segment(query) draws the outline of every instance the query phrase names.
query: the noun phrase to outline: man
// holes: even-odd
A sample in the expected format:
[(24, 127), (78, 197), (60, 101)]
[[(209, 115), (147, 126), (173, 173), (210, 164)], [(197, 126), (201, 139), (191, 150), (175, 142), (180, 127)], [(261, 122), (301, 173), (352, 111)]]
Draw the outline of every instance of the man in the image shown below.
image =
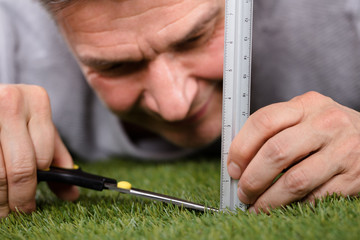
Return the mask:
[[(256, 26), (254, 40), (254, 108), (263, 107), (252, 115), (233, 142), (228, 160), (229, 172), (233, 178), (240, 179), (238, 195), (240, 200), (251, 205), (251, 211), (284, 205), (297, 200), (305, 199), (310, 201), (334, 192), (346, 195), (357, 195), (360, 189), (359, 177), (359, 139), (360, 117), (358, 112), (345, 106), (358, 109), (358, 98), (360, 59), (358, 25), (358, 0), (340, 1), (277, 1), (264, 0), (255, 2), (255, 12)], [(221, 128), (221, 94), (224, 16), (224, 0), (160, 0), (154, 1), (138, 0), (96, 1), (88, 0), (42, 1), (44, 5), (48, 8), (76, 58), (89, 84), (104, 105), (122, 120), (124, 129), (133, 142), (140, 142), (153, 134), (183, 148), (198, 148), (212, 143), (219, 137)], [(37, 107), (38, 99), (46, 103), (43, 91), (6, 86), (0, 93), (11, 107), (5, 106), (0, 107), (7, 114), (1, 119), (15, 119), (7, 129), (1, 131), (3, 156), (3, 186), (9, 186), (9, 197), (3, 197), (2, 204), (6, 208), (30, 211), (34, 209), (35, 168), (47, 168), (65, 149), (56, 141), (46, 141), (48, 151), (44, 152), (43, 122), (49, 123), (49, 106)], [(11, 189), (19, 189), (27, 186), (30, 190), (23, 195), (24, 202), (14, 202)], [(23, 124), (17, 134), (8, 134), (19, 121)], [(20, 150), (12, 139), (21, 140), (27, 148)], [(65, 191), (66, 198), (71, 199), (77, 197), (75, 193)], [(273, 181), (285, 168), (286, 172), (273, 186)], [(32, 116), (42, 116), (41, 121), (29, 122)], [(316, 92), (303, 93), (314, 90), (330, 96), (344, 105)], [(24, 97), (34, 104), (22, 105)], [(6, 137), (13, 141), (5, 143)]]

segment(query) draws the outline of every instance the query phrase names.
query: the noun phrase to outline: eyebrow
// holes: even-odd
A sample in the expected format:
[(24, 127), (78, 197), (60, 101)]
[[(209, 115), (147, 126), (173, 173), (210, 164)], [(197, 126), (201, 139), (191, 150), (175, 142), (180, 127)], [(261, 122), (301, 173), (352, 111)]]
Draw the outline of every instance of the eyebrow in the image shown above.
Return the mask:
[(81, 0), (40, 0), (41, 4), (51, 13), (56, 15), (57, 13), (75, 3), (79, 2)]
[(79, 58), (80, 62), (89, 67), (97, 69), (99, 68), (106, 67), (110, 67), (119, 65), (123, 64), (128, 61), (120, 60), (116, 60), (97, 58), (89, 57), (85, 57), (83, 58)]
[(185, 36), (175, 41), (170, 45), (174, 46), (179, 45), (184, 42), (190, 39), (195, 35), (203, 30), (207, 24), (209, 24), (219, 13), (221, 9), (222, 8), (219, 8), (214, 11), (213, 11), (209, 14), (207, 14), (206, 18), (203, 19), (199, 22), (193, 26), (194, 27), (190, 29), (188, 33), (185, 34)]
[[(79, 61), (85, 65), (92, 68), (100, 68), (105, 66), (107, 67), (119, 65), (123, 64), (127, 62), (136, 62), (139, 60), (129, 59), (109, 59), (93, 57), (89, 57), (83, 56), (85, 57), (78, 57)], [(207, 14), (207, 17), (203, 19), (193, 26), (184, 36), (170, 44), (170, 46), (175, 47), (173, 46), (178, 46), (185, 42), (205, 28), (205, 26), (211, 22), (219, 13), (221, 10), (221, 8), (219, 8), (214, 11), (213, 11), (209, 14)]]

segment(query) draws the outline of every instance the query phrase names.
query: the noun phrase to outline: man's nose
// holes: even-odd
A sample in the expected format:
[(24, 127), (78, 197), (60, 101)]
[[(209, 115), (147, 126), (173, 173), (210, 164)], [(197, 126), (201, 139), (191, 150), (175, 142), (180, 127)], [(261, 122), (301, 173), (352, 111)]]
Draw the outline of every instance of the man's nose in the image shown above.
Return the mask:
[(164, 119), (168, 121), (179, 121), (184, 119), (188, 114), (198, 90), (198, 85), (196, 79), (190, 76), (185, 67), (170, 53), (165, 53), (157, 56), (154, 60), (149, 63), (146, 75), (144, 79), (145, 88), (144, 95), (144, 103), (147, 109), (159, 115)]

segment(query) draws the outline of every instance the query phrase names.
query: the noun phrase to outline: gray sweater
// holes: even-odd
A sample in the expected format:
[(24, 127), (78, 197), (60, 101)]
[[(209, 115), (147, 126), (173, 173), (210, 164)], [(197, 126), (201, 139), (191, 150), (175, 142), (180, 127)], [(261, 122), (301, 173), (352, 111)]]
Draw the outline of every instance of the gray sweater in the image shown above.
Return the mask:
[[(359, 93), (360, 85), (360, 0), (255, 0), (255, 14), (252, 106), (254, 110), (273, 102), (284, 101), (310, 90), (314, 90), (331, 97), (343, 104), (358, 110), (360, 109)], [(41, 85), (48, 91), (51, 101), (54, 121), (66, 144), (73, 153), (90, 160), (108, 157), (112, 155), (129, 155), (140, 158), (165, 159), (181, 156), (190, 152), (179, 149), (161, 140), (146, 141), (136, 145), (132, 144), (124, 132), (120, 121), (103, 106), (87, 85), (75, 61), (62, 40), (49, 16), (33, 0), (0, 0), (0, 83), (20, 83)]]

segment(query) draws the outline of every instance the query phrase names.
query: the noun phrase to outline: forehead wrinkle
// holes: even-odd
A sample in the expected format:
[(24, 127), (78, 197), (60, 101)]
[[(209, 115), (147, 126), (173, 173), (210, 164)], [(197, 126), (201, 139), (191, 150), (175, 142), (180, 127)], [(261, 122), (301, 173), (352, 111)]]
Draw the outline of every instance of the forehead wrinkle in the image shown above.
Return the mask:
[[(121, 9), (121, 11), (124, 15), (123, 14), (122, 18), (129, 18), (138, 17), (143, 15), (148, 14), (159, 9), (168, 7), (169, 6), (175, 6), (182, 3), (183, 1), (184, 0), (162, 1), (166, 3), (165, 4), (163, 3), (159, 5), (160, 4), (156, 4), (160, 1), (148, 0), (144, 0), (147, 4), (151, 3), (155, 4), (149, 6), (145, 8), (142, 8), (143, 4), (139, 3), (134, 3), (133, 1), (135, 0), (127, 0), (129, 1), (125, 1), (121, 4), (116, 5), (118, 9), (117, 14)], [(134, 9), (134, 6), (140, 6), (138, 7)], [(128, 13), (130, 14), (125, 14)]]
[[(209, 2), (204, 2), (191, 10), (190, 12), (186, 12), (183, 16), (178, 17), (178, 18), (162, 27), (156, 34), (161, 38), (163, 36), (169, 35), (169, 31), (171, 34), (171, 28), (178, 29), (175, 25), (182, 24), (180, 23), (187, 20), (184, 18), (192, 18), (194, 21), (190, 23), (190, 27), (186, 29), (183, 33), (175, 35), (171, 35), (174, 37), (170, 41), (169, 45), (175, 45), (179, 42), (186, 40), (194, 34), (198, 32), (205, 25), (217, 16), (221, 9), (220, 7), (215, 7), (211, 6), (207, 7)], [(200, 14), (196, 14), (198, 15), (194, 17), (190, 16), (195, 14), (195, 13), (199, 8), (203, 8), (206, 10), (200, 10)], [(189, 23), (186, 24), (189, 25)]]
[[(127, 11), (120, 8), (122, 4), (118, 4), (114, 5), (113, 11), (102, 11), (101, 6), (96, 10), (88, 12), (84, 11), (84, 6), (78, 6), (79, 11), (73, 11), (76, 9), (69, 9), (68, 13), (60, 19), (60, 24), (63, 28), (69, 32), (80, 32), (85, 35), (87, 33), (92, 34), (90, 33), (103, 34), (101, 35), (114, 33), (119, 36), (124, 35), (121, 33), (122, 29), (126, 29), (129, 25), (133, 25), (130, 29), (137, 29), (142, 30), (137, 26), (141, 20), (141, 22), (148, 23), (151, 19), (151, 17), (148, 21), (145, 15), (154, 16), (153, 12), (159, 9), (168, 7), (168, 5), (172, 5), (174, 7), (182, 2), (175, 3), (175, 5), (167, 2), (167, 4), (156, 7), (149, 7), (141, 12), (137, 12), (132, 15), (123, 15), (119, 16), (119, 12), (125, 12)], [(142, 24), (143, 26), (148, 28), (149, 24)], [(89, 14), (92, 13), (96, 13), (99, 12), (102, 14)], [(108, 24), (101, 24), (105, 21)], [(131, 3), (132, 7), (135, 3)], [(90, 5), (89, 9), (93, 9)], [(83, 9), (84, 14), (81, 13)], [(120, 7), (119, 11), (116, 10)], [(126, 2), (132, 2), (130, 1), (124, 1)]]
[[(130, 20), (133, 18), (137, 18), (147, 14), (152, 14), (152, 12), (162, 8), (166, 8), (169, 6), (174, 6), (183, 2), (183, 0), (163, 1), (167, 4), (162, 3), (159, 7), (159, 1), (140, 0), (140, 3), (134, 3), (134, 0), (117, 0), (85, 1), (82, 0), (73, 4), (67, 8), (61, 11), (61, 13), (57, 14), (57, 20), (65, 22), (65, 21), (76, 22), (78, 26), (83, 27), (90, 24), (91, 27), (94, 27), (92, 23), (97, 22), (96, 19), (106, 16), (107, 20), (116, 22), (116, 20), (122, 21), (123, 20)], [(101, 1), (106, 1), (111, 4), (110, 11), (109, 10), (109, 5), (104, 6)], [(146, 1), (147, 4), (141, 4), (142, 1)], [(96, 16), (89, 19), (89, 16)], [(149, 4), (151, 6), (144, 6)], [(105, 27), (102, 24), (101, 27)]]
[[(78, 56), (81, 62), (100, 61), (116, 62), (139, 61), (143, 59), (142, 53), (140, 53), (136, 44), (125, 44), (120, 46), (116, 45), (111, 47), (105, 46), (101, 47), (97, 47), (86, 45), (79, 45), (75, 48), (82, 54)], [(103, 53), (98, 56), (99, 49)], [(107, 48), (111, 48), (110, 51), (107, 51)], [(117, 54), (121, 51), (121, 55)], [(130, 48), (131, 54), (129, 51)]]
[[(122, 31), (117, 29), (112, 29), (114, 30), (107, 30), (100, 32), (77, 32), (76, 39), (77, 44), (85, 43), (94, 45), (98, 47), (111, 46), (117, 45), (120, 44), (125, 44), (131, 42), (134, 38), (135, 40), (135, 35), (131, 37), (131, 35)], [(115, 37), (108, 37), (110, 36), (117, 36)]]
[[(203, 6), (203, 5), (207, 5), (207, 2), (205, 2), (201, 4), (194, 8), (189, 12), (187, 12), (183, 15), (171, 22), (165, 25), (159, 32), (160, 34), (162, 31), (166, 31), (167, 28), (171, 27), (171, 25), (179, 21), (179, 19), (183, 19), (187, 16), (190, 15), (199, 8)], [(213, 8), (209, 14), (206, 15), (210, 16), (208, 18), (214, 17), (213, 16), (215, 11), (216, 14), (218, 11), (218, 9), (214, 8)]]

